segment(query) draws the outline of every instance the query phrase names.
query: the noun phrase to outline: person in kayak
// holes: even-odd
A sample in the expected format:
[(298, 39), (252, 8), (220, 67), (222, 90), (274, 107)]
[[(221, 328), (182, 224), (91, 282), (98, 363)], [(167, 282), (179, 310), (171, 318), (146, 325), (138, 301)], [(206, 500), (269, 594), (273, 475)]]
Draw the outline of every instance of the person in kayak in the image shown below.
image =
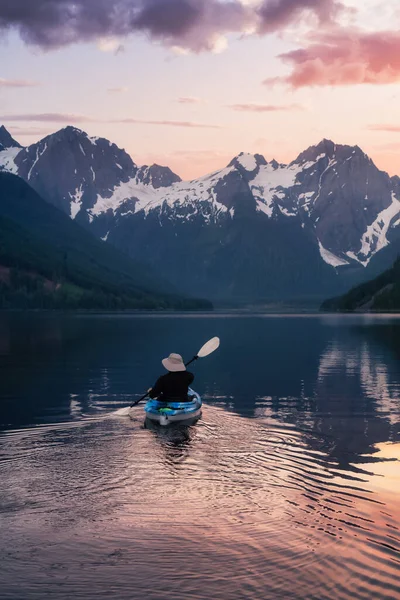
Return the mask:
[(154, 386), (149, 392), (150, 398), (162, 401), (186, 402), (189, 401), (188, 394), (189, 387), (194, 380), (194, 375), (186, 370), (186, 367), (180, 354), (171, 353), (169, 357), (162, 360), (162, 364), (168, 373), (160, 377)]

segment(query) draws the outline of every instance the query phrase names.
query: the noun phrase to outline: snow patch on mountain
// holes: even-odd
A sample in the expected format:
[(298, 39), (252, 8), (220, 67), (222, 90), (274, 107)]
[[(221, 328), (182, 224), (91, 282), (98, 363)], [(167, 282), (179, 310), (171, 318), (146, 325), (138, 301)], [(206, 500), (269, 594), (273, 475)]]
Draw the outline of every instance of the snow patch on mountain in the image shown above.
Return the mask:
[(300, 163), (301, 169), (304, 170), (308, 170), (315, 166), (320, 160), (326, 157), (326, 153), (322, 153), (316, 157), (315, 160), (308, 160), (304, 162)]
[(302, 169), (297, 165), (288, 166), (282, 165), (275, 166), (271, 162), (266, 165), (261, 165), (255, 177), (250, 181), (249, 185), (252, 193), (257, 203), (257, 209), (271, 218), (274, 208), (273, 202), (275, 197), (283, 199), (285, 195), (282, 191), (295, 185), (297, 176)]
[(17, 155), (21, 152), (21, 148), (16, 147), (12, 147), (4, 150), (0, 152), (0, 169), (3, 169), (13, 174), (18, 174), (18, 167), (15, 163), (15, 159)]
[(90, 211), (91, 215), (94, 217), (111, 210), (114, 214), (126, 200), (136, 200), (140, 206), (139, 210), (149, 203), (156, 194), (156, 190), (149, 186), (136, 182), (135, 177), (126, 182), (121, 183), (113, 189), (110, 197), (103, 197), (99, 194), (96, 202), (94, 206)]
[(296, 217), (298, 216), (298, 212), (296, 211), (291, 211), (286, 208), (279, 205), (278, 206), (278, 207), (280, 211), (284, 216), (289, 217)]
[(83, 184), (81, 184), (79, 188), (77, 188), (74, 194), (70, 194), (71, 200), (71, 218), (74, 220), (81, 209), (83, 192)]
[(387, 236), (391, 223), (400, 213), (400, 201), (396, 199), (395, 194), (392, 192), (392, 204), (387, 208), (377, 215), (376, 219), (366, 230), (361, 239), (361, 249), (356, 255), (359, 262), (365, 266), (367, 266), (373, 256), (383, 248), (389, 244)]
[(254, 155), (249, 153), (241, 153), (237, 158), (237, 162), (246, 170), (250, 172), (252, 172), (256, 170), (258, 166), (257, 162)]
[(329, 265), (335, 268), (349, 264), (348, 261), (337, 256), (333, 253), (325, 248), (323, 246), (319, 240), (318, 241), (320, 254), (322, 259)]
[(30, 181), (33, 171), (33, 170), (37, 164), (40, 158), (45, 152), (47, 148), (47, 143), (45, 142), (43, 146), (43, 148), (40, 152), (40, 147), (38, 144), (36, 151), (36, 157), (29, 171), (27, 178), (28, 181)]
[[(184, 217), (188, 219), (197, 213), (201, 215), (208, 221), (213, 216), (228, 212), (228, 208), (218, 201), (215, 189), (216, 184), (222, 182), (227, 175), (234, 171), (234, 167), (228, 167), (220, 171), (215, 172), (192, 182), (177, 182), (167, 188), (160, 188), (156, 189), (151, 185), (138, 182), (136, 177), (115, 187), (112, 192), (110, 197), (97, 196), (97, 200), (90, 212), (94, 217), (111, 210), (115, 214), (125, 202), (131, 200), (135, 201), (134, 207), (130, 207), (124, 214), (133, 214), (143, 211), (146, 217), (152, 211), (164, 208), (177, 209), (187, 206), (190, 210), (184, 215), (176, 213), (176, 217), (179, 221)], [(208, 210), (212, 205), (212, 211)]]
[(316, 192), (312, 191), (311, 192), (301, 193), (298, 197), (300, 201), (304, 201), (302, 204), (304, 205), (309, 203), (313, 197), (314, 195), (315, 197)]
[[(214, 176), (209, 179), (208, 186), (204, 186), (204, 181), (198, 180), (195, 182), (178, 182), (169, 188), (157, 190), (152, 199), (146, 206), (138, 205), (136, 212), (143, 210), (147, 216), (151, 210), (155, 210), (160, 207), (168, 207), (172, 209), (182, 208), (184, 206), (190, 208), (186, 215), (179, 214), (176, 216), (180, 219), (184, 218), (189, 219), (196, 211), (204, 217), (208, 223), (213, 215), (215, 218), (218, 214), (228, 212), (227, 207), (218, 201), (217, 195), (215, 189), (216, 183), (220, 181), (221, 177)], [(226, 169), (227, 175), (232, 169)], [(211, 212), (208, 210), (211, 206)]]
[(235, 169), (232, 165), (219, 170), (215, 171), (190, 182), (180, 182), (187, 186), (189, 185), (195, 187), (203, 188), (205, 183), (216, 184), (220, 180), (225, 178), (231, 173), (235, 171)]

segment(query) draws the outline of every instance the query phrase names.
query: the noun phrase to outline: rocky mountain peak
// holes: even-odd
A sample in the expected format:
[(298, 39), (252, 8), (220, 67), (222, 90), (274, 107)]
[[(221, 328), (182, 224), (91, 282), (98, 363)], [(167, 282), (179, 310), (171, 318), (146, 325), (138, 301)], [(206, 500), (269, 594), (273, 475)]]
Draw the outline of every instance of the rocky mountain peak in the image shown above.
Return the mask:
[(150, 166), (145, 165), (138, 170), (136, 177), (137, 181), (147, 185), (151, 185), (154, 189), (165, 188), (169, 187), (175, 183), (182, 182), (181, 178), (177, 175), (168, 167), (161, 166), (157, 164), (154, 164)]
[(335, 143), (330, 140), (323, 139), (318, 145), (311, 146), (300, 154), (295, 161), (291, 164), (296, 164), (303, 165), (306, 163), (314, 163), (318, 161), (323, 158), (332, 159), (335, 154), (337, 147)]
[(283, 168), (286, 166), (282, 164), (277, 162), (274, 158), (269, 164), (270, 164), (274, 171), (275, 170), (279, 168)]
[(254, 154), (241, 152), (238, 156), (234, 157), (227, 167), (234, 167), (241, 171), (245, 171), (248, 173), (252, 173), (256, 171), (261, 165), (266, 165), (268, 164), (266, 160), (262, 155), (258, 154)]
[(87, 134), (82, 130), (74, 126), (68, 125), (66, 127), (62, 128), (53, 134), (56, 135), (82, 135), (87, 136)]
[(3, 124), (1, 127), (0, 125), (0, 151), (9, 148), (22, 148), (22, 147), (11, 135), (5, 127)]
[(94, 205), (99, 194), (103, 197), (111, 195), (116, 187), (120, 186), (135, 177), (138, 168), (126, 152), (104, 138), (90, 137), (87, 133), (75, 127), (67, 126), (28, 147), (16, 156), (15, 161), (19, 176), (24, 179), (41, 195), (73, 217), (77, 216), (82, 207), (89, 208)]
[(353, 146), (336, 144), (330, 140), (324, 139), (318, 144), (310, 147), (299, 155), (296, 160), (291, 163), (303, 166), (306, 164), (309, 166), (323, 160), (322, 165), (334, 160), (338, 163), (342, 163), (351, 159), (356, 159), (367, 164), (372, 162), (368, 156), (357, 146)]

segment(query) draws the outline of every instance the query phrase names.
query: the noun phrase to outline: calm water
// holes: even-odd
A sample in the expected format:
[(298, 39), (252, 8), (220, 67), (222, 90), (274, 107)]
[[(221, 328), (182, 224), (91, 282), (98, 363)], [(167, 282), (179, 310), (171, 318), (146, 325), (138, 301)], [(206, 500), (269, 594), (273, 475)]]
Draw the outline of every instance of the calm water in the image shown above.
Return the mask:
[[(0, 315), (0, 600), (135, 599), (255, 599), (398, 599), (400, 593), (400, 320), (395, 317), (152, 316), (114, 316)], [(144, 429), (142, 407), (137, 407), (129, 418), (114, 414), (144, 392), (161, 372), (159, 360), (173, 350), (190, 358), (207, 339), (219, 334), (221, 350), (195, 365), (196, 388), (205, 398), (203, 419), (192, 428)]]

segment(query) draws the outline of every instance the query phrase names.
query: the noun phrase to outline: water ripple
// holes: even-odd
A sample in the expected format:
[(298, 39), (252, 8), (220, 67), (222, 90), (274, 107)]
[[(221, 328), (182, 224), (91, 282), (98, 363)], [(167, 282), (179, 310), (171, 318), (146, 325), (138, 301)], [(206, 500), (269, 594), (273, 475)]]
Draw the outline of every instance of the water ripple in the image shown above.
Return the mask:
[(205, 408), (203, 421), (193, 428), (144, 429), (140, 409), (134, 411), (133, 420), (101, 417), (7, 433), (0, 438), (0, 473), (3, 484), (0, 493), (0, 514), (3, 537), (0, 578), (4, 583), (1, 600), (57, 598), (129, 598), (256, 599), (293, 598), (382, 599), (400, 597), (398, 578), (400, 560), (399, 509), (394, 497), (375, 493), (372, 466), (351, 474), (340, 469), (327, 453), (314, 449), (310, 441), (316, 434), (263, 418), (246, 420), (215, 406)]

